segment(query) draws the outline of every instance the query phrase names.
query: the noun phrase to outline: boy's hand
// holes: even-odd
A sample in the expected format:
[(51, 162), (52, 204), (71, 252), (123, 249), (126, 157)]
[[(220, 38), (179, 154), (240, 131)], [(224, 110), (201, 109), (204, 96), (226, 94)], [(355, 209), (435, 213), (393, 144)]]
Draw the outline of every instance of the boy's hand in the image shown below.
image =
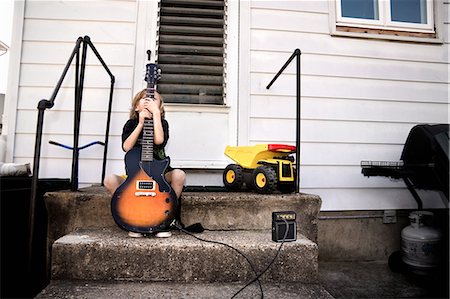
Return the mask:
[(149, 98), (146, 98), (146, 100), (144, 104), (144, 108), (150, 112), (151, 114), (156, 115), (154, 114), (159, 115), (160, 113), (160, 111), (159, 106), (157, 102)]
[(139, 112), (139, 123), (142, 124), (144, 123), (145, 118), (149, 118), (150, 119), (152, 118), (152, 114), (149, 110), (145, 109), (143, 109), (143, 110)]

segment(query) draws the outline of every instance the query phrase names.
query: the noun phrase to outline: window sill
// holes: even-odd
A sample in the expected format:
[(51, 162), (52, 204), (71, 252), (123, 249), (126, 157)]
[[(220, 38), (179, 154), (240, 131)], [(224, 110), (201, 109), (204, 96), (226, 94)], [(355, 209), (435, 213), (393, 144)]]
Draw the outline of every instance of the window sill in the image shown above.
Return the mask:
[(164, 107), (166, 112), (193, 112), (197, 113), (200, 112), (207, 113), (211, 113), (228, 114), (230, 111), (230, 106), (223, 105), (219, 105), (197, 104), (186, 104), (168, 103), (164, 103)]
[(378, 29), (363, 28), (359, 27), (341, 26), (336, 26), (331, 33), (332, 36), (350, 37), (358, 38), (377, 39), (406, 42), (425, 43), (440, 44), (444, 43), (442, 39), (436, 37), (436, 33), (430, 33), (410, 32), (390, 30)]

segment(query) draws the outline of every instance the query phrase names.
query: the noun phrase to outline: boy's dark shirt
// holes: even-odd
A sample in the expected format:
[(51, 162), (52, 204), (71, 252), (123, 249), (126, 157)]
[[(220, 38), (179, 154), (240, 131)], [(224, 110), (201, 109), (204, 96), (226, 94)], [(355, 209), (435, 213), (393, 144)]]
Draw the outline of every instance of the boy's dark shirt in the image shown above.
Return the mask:
[[(158, 160), (166, 159), (166, 155), (164, 149), (168, 141), (169, 137), (169, 127), (168, 122), (164, 119), (162, 119), (162, 124), (164, 135), (164, 140), (162, 144), (158, 145), (154, 144), (153, 152), (154, 154), (154, 158)], [(123, 128), (122, 137), (122, 150), (123, 148), (123, 144), (127, 138), (128, 138), (139, 123), (139, 118), (133, 118), (128, 120), (125, 124)], [(141, 147), (141, 143), (143, 135), (143, 130), (142, 130), (134, 147)]]

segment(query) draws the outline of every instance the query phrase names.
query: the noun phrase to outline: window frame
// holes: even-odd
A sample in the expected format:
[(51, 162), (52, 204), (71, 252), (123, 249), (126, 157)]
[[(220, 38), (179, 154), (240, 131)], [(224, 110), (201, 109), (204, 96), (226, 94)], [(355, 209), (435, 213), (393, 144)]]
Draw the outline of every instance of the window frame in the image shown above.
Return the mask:
[(335, 8), (336, 26), (352, 27), (387, 30), (402, 31), (412, 32), (435, 33), (434, 0), (426, 0), (427, 10), (427, 24), (424, 24), (401, 22), (391, 21), (391, 0), (378, 0), (378, 14), (379, 20), (374, 20), (358, 18), (343, 17), (342, 14), (341, 0), (334, 0)]

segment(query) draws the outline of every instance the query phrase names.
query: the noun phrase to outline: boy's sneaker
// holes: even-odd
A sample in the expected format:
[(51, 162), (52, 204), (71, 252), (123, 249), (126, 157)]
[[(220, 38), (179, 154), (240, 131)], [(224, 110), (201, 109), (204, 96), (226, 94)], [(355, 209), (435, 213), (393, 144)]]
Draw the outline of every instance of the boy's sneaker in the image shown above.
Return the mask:
[(156, 232), (155, 237), (160, 238), (167, 238), (172, 236), (172, 233), (169, 231), (162, 231), (157, 233)]
[(128, 234), (129, 237), (135, 238), (139, 238), (143, 237), (143, 234), (141, 233), (129, 231)]

